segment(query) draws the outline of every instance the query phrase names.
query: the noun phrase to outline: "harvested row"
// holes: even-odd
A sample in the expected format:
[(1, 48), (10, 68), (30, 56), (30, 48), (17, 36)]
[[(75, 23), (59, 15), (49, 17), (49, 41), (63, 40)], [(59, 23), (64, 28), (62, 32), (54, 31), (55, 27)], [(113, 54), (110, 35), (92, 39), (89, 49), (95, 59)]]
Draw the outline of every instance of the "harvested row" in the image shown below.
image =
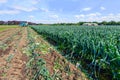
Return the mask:
[[(4, 34), (4, 36), (3, 37), (1, 37), (1, 41), (0, 41), (0, 57), (1, 55), (8, 54), (9, 53), (9, 51), (14, 43), (12, 43), (14, 39), (16, 37), (16, 35), (19, 35), (20, 36), (21, 33), (20, 33), (22, 31), (22, 29), (15, 29), (15, 31), (14, 30), (12, 31), (12, 30), (11, 31), (8, 31), (8, 34)], [(9, 35), (8, 34), (9, 34)]]
[(2, 32), (0, 32), (0, 41), (3, 41), (9, 37), (13, 35), (11, 34), (14, 34), (19, 31), (19, 28), (12, 28), (14, 29), (9, 29)]
[(27, 60), (27, 59), (26, 55), (22, 53), (22, 48), (26, 46), (27, 42), (27, 37), (26, 39), (27, 35), (26, 28), (23, 28), (22, 31), (17, 34), (13, 36), (12, 41), (9, 45), (10, 45), (10, 50), (9, 48), (8, 54), (3, 54), (1, 58), (0, 59), (0, 67), (1, 65), (0, 72), (0, 80), (24, 80), (22, 79), (27, 80), (25, 74), (25, 68)]

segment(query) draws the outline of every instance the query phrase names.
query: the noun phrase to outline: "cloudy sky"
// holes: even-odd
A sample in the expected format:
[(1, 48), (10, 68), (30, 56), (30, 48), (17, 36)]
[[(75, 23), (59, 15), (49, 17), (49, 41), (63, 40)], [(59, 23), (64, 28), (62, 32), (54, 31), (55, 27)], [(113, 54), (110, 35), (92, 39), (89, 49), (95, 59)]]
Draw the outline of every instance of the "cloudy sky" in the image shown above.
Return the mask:
[(11, 20), (23, 20), (35, 22), (46, 23), (50, 23), (67, 22), (71, 22), (88, 21), (105, 21), (103, 20), (109, 21), (113, 20), (118, 21), (120, 20), (120, 0), (0, 0), (0, 20), (6, 20), (4, 21)]

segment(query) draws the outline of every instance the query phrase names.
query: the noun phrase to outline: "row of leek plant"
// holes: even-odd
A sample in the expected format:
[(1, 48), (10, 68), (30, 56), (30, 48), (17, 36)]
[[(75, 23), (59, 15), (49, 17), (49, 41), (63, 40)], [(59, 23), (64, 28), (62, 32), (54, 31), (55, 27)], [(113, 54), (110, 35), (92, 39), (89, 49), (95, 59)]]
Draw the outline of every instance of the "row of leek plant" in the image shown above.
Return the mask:
[(28, 27), (27, 31), (28, 33), (28, 38), (29, 42), (27, 48), (26, 48), (24, 53), (26, 53), (26, 55), (30, 57), (30, 58), (27, 64), (27, 73), (29, 78), (33, 80), (59, 80), (61, 78), (58, 73), (57, 74), (56, 72), (52, 75), (51, 76), (47, 68), (46, 67), (46, 63), (44, 59), (40, 58), (40, 54), (36, 52), (36, 49), (39, 48), (39, 44), (37, 43), (35, 43), (35, 36), (32, 32), (31, 29), (32, 31), (32, 29)]
[(84, 26), (46, 26), (42, 25), (44, 26), (32, 26), (32, 28), (40, 34), (46, 39), (60, 50), (63, 55), (64, 56), (69, 60), (74, 63), (78, 63), (82, 64), (78, 66), (81, 68), (84, 68), (92, 79), (99, 80), (105, 80), (109, 79), (118, 80), (120, 79), (120, 26), (100, 26), (96, 27)]
[(37, 44), (35, 42), (34, 37), (30, 31), (30, 29), (28, 26), (27, 30), (28, 34), (28, 38), (29, 42), (26, 50), (28, 50), (24, 52), (30, 57), (30, 58), (26, 65), (27, 65), (27, 73), (30, 79), (33, 80), (52, 80), (52, 79), (49, 72), (46, 67), (46, 63), (41, 57), (40, 59), (40, 54), (39, 54), (34, 50), (37, 48)]

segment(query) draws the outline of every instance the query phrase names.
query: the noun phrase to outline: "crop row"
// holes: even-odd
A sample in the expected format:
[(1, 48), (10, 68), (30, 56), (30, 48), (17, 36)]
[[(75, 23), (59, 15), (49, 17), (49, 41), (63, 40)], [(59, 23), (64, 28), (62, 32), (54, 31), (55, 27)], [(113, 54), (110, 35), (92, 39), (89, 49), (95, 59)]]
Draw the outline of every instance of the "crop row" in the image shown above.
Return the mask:
[(82, 69), (83, 67), (87, 72), (89, 77), (96, 80), (98, 79), (103, 80), (108, 80), (110, 79), (115, 80), (119, 80), (120, 78), (120, 26), (102, 26), (98, 27), (78, 26), (46, 26), (42, 25), (44, 26), (32, 26), (32, 28), (40, 34), (52, 44), (57, 47), (57, 49), (61, 51), (62, 55), (75, 64), (79, 64), (78, 67)]

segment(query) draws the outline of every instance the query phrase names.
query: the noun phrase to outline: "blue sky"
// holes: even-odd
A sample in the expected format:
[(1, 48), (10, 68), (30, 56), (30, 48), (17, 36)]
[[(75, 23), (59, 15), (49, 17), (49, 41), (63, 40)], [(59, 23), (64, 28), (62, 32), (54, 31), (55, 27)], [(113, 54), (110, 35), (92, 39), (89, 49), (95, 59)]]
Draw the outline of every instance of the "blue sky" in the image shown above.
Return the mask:
[(6, 20), (4, 21), (11, 20), (23, 20), (35, 22), (44, 23), (53, 23), (70, 22), (89, 21), (109, 21), (113, 20), (118, 21), (120, 20), (120, 0), (0, 0), (0, 20)]

